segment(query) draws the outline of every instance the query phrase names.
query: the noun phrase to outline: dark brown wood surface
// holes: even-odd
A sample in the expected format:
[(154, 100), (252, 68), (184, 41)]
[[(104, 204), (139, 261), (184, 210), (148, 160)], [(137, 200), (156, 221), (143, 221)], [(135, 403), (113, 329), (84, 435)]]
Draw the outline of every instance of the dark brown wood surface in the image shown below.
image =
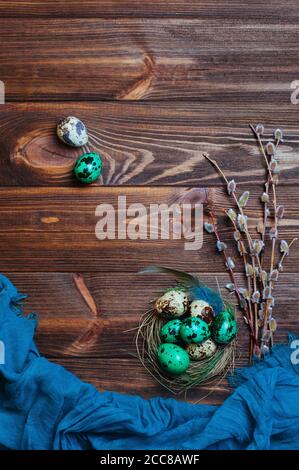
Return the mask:
[(190, 19), (173, 18), (161, 19), (128, 18), (124, 19), (99, 19), (33, 18), (28, 20), (9, 18), (0, 19), (0, 69), (1, 80), (5, 82), (7, 99), (20, 101), (27, 100), (92, 100), (107, 99), (130, 100), (169, 100), (173, 99), (196, 100), (220, 103), (225, 102), (246, 102), (261, 99), (265, 102), (284, 102), (290, 100), (290, 83), (298, 78), (299, 70), (297, 55), (299, 36), (298, 20), (290, 16), (286, 19), (248, 19), (244, 16), (230, 19), (216, 17), (207, 19), (199, 17)]
[(99, 18), (138, 17), (143, 18), (150, 17), (154, 18), (161, 17), (184, 17), (225, 18), (229, 19), (240, 18), (262, 18), (266, 20), (271, 18), (282, 19), (298, 18), (298, 5), (296, 0), (288, 0), (283, 3), (278, 0), (272, 0), (268, 2), (241, 0), (169, 0), (165, 1), (157, 0), (106, 0), (66, 0), (36, 0), (32, 1), (22, 0), (11, 1), (7, 0), (2, 0), (0, 6), (1, 16), (5, 18), (29, 18), (54, 17), (61, 18), (65, 17), (72, 18)]
[[(277, 126), (285, 130), (285, 139), (278, 154), (281, 171), (278, 198), (287, 210), (280, 228), (280, 236), (290, 240), (299, 233), (299, 136), (298, 105), (290, 103), (292, 80), (298, 80), (299, 11), (297, 1), (280, 2), (232, 1), (89, 0), (13, 2), (0, 0), (0, 78), (6, 86), (6, 105), (0, 105), (0, 248), (1, 270), (29, 297), (25, 304), (25, 312), (37, 311), (39, 315), (37, 342), (42, 353), (99, 388), (139, 394), (143, 396), (167, 395), (142, 368), (135, 357), (134, 337), (139, 318), (161, 288), (171, 285), (171, 279), (163, 275), (137, 275), (140, 269), (150, 264), (163, 264), (196, 273), (212, 286), (225, 285), (229, 278), (210, 236), (204, 233), (203, 248), (196, 253), (184, 250), (184, 240), (98, 240), (95, 235), (96, 205), (103, 203), (117, 204), (118, 195), (126, 195), (128, 204), (140, 201), (148, 207), (150, 203), (203, 202), (207, 221), (212, 207), (219, 218), (222, 238), (231, 246), (231, 232), (224, 218), (224, 209), (230, 207), (221, 180), (202, 155), (206, 151), (219, 162), (229, 178), (235, 178), (243, 189), (250, 189), (249, 222), (253, 231), (261, 209), (259, 200), (265, 173), (261, 156), (247, 124), (264, 122), (268, 138)], [(80, 187), (73, 179), (72, 168), (80, 151), (66, 147), (55, 138), (55, 126), (60, 117), (71, 114), (82, 118), (89, 128), (91, 148), (101, 153), (104, 165), (100, 181), (90, 187)], [(279, 323), (275, 341), (286, 341), (288, 331), (299, 332), (297, 308), (299, 301), (299, 250), (295, 244), (276, 289), (275, 317)], [(221, 403), (230, 392), (225, 379), (210, 386), (200, 387), (187, 396), (192, 402)], [(240, 327), (236, 366), (247, 364), (248, 334), (239, 318)], [(239, 283), (243, 283), (242, 266), (236, 256)]]

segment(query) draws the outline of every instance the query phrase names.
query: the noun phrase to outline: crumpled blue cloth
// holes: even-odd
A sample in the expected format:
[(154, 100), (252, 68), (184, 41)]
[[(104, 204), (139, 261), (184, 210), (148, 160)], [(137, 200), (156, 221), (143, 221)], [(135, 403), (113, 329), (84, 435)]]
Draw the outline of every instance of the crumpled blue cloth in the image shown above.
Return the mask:
[(154, 398), (149, 400), (107, 391), (100, 394), (93, 386), (82, 382), (66, 370), (40, 356), (33, 339), (37, 321), (34, 317), (23, 317), (19, 305), (22, 297), (7, 278), (0, 275), (0, 340), (5, 348), (5, 364), (0, 366), (0, 449), (102, 449), (106, 450), (125, 449), (179, 449), (299, 449), (299, 366), (291, 364), (290, 357), (292, 351), (289, 346), (278, 346), (267, 360), (240, 372), (238, 379), (242, 382), (222, 406), (194, 405), (170, 399)]

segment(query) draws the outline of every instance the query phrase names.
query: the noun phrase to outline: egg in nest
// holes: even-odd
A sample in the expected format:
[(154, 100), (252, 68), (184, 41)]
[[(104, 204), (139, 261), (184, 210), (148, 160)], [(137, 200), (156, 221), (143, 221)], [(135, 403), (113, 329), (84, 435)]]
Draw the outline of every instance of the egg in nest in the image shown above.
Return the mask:
[(210, 358), (214, 355), (217, 349), (217, 346), (215, 342), (211, 339), (207, 339), (207, 340), (199, 344), (191, 343), (186, 346), (186, 349), (191, 359), (195, 361), (198, 361)]
[(183, 321), (181, 326), (180, 333), (182, 340), (187, 343), (200, 343), (204, 341), (210, 337), (211, 333), (209, 325), (205, 322), (199, 318), (194, 317), (190, 317)]
[(204, 321), (209, 324), (211, 324), (214, 319), (214, 313), (212, 308), (206, 301), (200, 300), (195, 300), (191, 302), (190, 307), (190, 314), (192, 317), (196, 317), (200, 318)]
[(157, 352), (157, 358), (161, 366), (164, 370), (170, 374), (175, 375), (180, 375), (184, 373), (188, 368), (190, 363), (190, 359), (187, 352), (181, 347), (177, 345), (170, 343), (163, 343), (159, 345)]
[(173, 319), (175, 320), (171, 320), (164, 325), (162, 327), (160, 331), (160, 340), (166, 343), (175, 343), (179, 341), (180, 339), (180, 331), (181, 325), (182, 323), (180, 319)]
[(155, 309), (159, 314), (164, 313), (174, 317), (179, 317), (185, 314), (187, 310), (188, 304), (188, 298), (186, 294), (183, 290), (171, 289), (166, 292), (163, 296), (158, 299), (155, 304)]

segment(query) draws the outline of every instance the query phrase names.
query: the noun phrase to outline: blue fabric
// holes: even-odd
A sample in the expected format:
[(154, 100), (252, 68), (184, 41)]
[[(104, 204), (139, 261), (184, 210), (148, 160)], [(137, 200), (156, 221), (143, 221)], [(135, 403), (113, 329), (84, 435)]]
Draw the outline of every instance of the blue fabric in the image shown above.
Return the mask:
[(6, 277), (0, 275), (0, 339), (5, 346), (5, 364), (0, 366), (0, 448), (9, 449), (169, 449), (299, 449), (299, 382), (298, 367), (290, 363), (290, 346), (278, 346), (268, 360), (240, 372), (238, 379), (241, 384), (221, 406), (193, 405), (170, 399), (157, 398), (145, 400), (137, 396), (129, 396), (111, 392), (100, 393), (91, 385), (84, 383), (60, 366), (52, 363), (40, 356), (33, 339), (37, 321), (34, 317), (23, 318), (18, 305), (22, 299), (15, 288)]

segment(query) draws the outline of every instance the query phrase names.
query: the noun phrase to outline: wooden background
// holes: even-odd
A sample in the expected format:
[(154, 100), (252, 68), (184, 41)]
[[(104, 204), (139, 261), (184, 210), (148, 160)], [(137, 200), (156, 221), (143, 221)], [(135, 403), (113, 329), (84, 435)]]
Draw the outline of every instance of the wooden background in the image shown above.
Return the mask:
[[(282, 173), (278, 193), (279, 201), (287, 207), (279, 235), (288, 240), (298, 234), (299, 216), (299, 137), (298, 106), (290, 104), (291, 82), (299, 78), (298, 46), (299, 36), (299, 10), (297, 1), (268, 1), (132, 0), (0, 1), (0, 78), (6, 85), (6, 105), (0, 105), (0, 246), (1, 271), (29, 295), (25, 310), (39, 312), (38, 345), (41, 352), (99, 388), (139, 394), (148, 397), (164, 394), (131, 355), (134, 348), (134, 328), (150, 300), (161, 287), (172, 285), (166, 276), (139, 276), (136, 271), (150, 264), (162, 264), (198, 273), (213, 286), (229, 282), (221, 259), (205, 234), (203, 248), (197, 253), (184, 251), (183, 240), (98, 241), (95, 236), (95, 207), (102, 202), (116, 204), (118, 195), (127, 195), (128, 202), (168, 203), (195, 196), (214, 207), (221, 221), (223, 238), (229, 242), (231, 234), (223, 219), (223, 209), (229, 205), (219, 178), (201, 155), (206, 150), (220, 163), (228, 176), (240, 182), (240, 189), (251, 189), (249, 213), (252, 227), (260, 209), (258, 200), (264, 175), (261, 157), (248, 127), (249, 123), (264, 122), (268, 137), (277, 126), (285, 130), (286, 139), (278, 154)], [(71, 170), (80, 151), (67, 148), (57, 141), (54, 130), (59, 118), (71, 114), (82, 118), (95, 138), (94, 146), (104, 157), (103, 175), (98, 183), (86, 188), (79, 187), (72, 178)], [(288, 330), (299, 332), (297, 305), (299, 300), (299, 249), (295, 247), (276, 290), (277, 341), (284, 341)], [(205, 403), (221, 403), (229, 393), (226, 381), (221, 380), (212, 394), (210, 386), (202, 387), (189, 395), (188, 400), (197, 401), (207, 394)], [(245, 365), (247, 361), (247, 332), (241, 325), (236, 365)], [(237, 262), (237, 271), (241, 273), (242, 266)]]

